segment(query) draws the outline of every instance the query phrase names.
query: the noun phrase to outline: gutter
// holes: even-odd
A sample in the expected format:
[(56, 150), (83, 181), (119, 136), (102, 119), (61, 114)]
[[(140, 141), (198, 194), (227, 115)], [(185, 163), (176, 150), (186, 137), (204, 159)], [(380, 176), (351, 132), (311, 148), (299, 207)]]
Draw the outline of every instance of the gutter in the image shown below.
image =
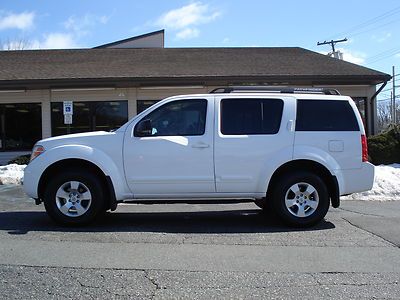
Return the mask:
[[(371, 106), (374, 102), (374, 101), (380, 92), (384, 89), (387, 84), (387, 83), (390, 79), (388, 80), (383, 82), (382, 86), (377, 90), (371, 98), (370, 101)], [(371, 124), (371, 131), (374, 135), (375, 131), (375, 119), (374, 121), (375, 116), (376, 115), (372, 114), (373, 116)], [(391, 76), (390, 77), (391, 79)]]

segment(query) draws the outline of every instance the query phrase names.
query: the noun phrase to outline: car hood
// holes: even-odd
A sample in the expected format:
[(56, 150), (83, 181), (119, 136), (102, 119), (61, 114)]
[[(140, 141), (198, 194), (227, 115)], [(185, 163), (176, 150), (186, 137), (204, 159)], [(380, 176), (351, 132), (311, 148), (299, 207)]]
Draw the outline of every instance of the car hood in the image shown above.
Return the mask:
[(91, 132), (71, 134), (52, 137), (41, 140), (36, 143), (38, 145), (42, 145), (46, 149), (54, 147), (60, 145), (68, 145), (72, 144), (89, 145), (101, 143), (106, 143), (110, 142), (109, 140), (120, 134), (116, 132), (94, 131), (96, 132)]

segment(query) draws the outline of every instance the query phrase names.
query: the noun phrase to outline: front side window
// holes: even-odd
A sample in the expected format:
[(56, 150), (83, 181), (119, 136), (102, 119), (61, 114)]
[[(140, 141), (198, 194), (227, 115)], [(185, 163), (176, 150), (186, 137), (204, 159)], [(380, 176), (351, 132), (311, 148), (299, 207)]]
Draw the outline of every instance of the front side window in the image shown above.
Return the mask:
[(225, 135), (249, 135), (272, 134), (276, 134), (279, 130), (282, 116), (283, 106), (283, 101), (280, 99), (223, 99), (221, 102), (221, 133)]
[[(147, 136), (184, 136), (203, 135), (205, 131), (205, 127), (207, 108), (207, 100), (203, 99), (191, 99), (189, 100), (182, 100), (170, 102), (160, 107), (143, 118), (138, 124), (144, 121), (150, 122), (151, 126), (151, 133), (147, 134)], [(135, 132), (135, 136), (144, 136), (136, 134), (138, 125), (136, 125)]]

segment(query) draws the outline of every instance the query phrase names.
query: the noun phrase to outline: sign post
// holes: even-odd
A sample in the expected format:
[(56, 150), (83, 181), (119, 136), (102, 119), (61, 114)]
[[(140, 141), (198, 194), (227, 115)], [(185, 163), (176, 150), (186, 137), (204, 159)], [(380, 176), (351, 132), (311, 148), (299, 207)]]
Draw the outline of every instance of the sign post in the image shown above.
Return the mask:
[(72, 124), (73, 108), (73, 101), (63, 101), (63, 110), (64, 120), (64, 124), (67, 125), (67, 134), (70, 134), (70, 125)]

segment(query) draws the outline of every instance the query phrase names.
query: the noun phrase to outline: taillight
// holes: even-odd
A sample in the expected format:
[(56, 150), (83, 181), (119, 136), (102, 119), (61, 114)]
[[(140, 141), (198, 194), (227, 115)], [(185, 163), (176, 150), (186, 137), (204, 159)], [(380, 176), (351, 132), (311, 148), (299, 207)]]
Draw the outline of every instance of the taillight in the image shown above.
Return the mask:
[(362, 154), (362, 162), (368, 162), (368, 152), (367, 139), (365, 135), (361, 135)]

